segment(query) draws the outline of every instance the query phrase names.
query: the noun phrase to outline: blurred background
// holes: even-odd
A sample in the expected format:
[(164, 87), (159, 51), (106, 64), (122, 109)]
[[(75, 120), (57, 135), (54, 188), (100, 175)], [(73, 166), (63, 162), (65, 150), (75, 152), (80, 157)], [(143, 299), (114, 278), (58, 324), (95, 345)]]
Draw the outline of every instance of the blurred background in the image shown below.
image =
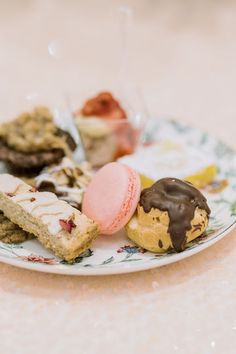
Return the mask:
[[(124, 2), (116, 0), (47, 0), (0, 0), (0, 121), (10, 119), (34, 103), (57, 104), (65, 96), (69, 96), (74, 108), (79, 107), (84, 98), (92, 93), (115, 88), (121, 82), (129, 82), (142, 89), (150, 114), (158, 117), (167, 116), (173, 117), (210, 132), (236, 147), (235, 139), (236, 129), (236, 102), (235, 98), (236, 86), (236, 23), (235, 19), (236, 1), (224, 0), (131, 0)], [(125, 21), (122, 12), (126, 17)]]

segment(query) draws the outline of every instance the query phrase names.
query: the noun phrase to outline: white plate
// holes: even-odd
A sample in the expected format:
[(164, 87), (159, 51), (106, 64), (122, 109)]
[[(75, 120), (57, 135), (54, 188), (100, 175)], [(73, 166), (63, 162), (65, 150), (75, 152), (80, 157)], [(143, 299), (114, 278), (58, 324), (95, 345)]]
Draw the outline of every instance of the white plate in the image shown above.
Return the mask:
[[(220, 141), (208, 135), (190, 127), (181, 124), (174, 121), (158, 120), (152, 120), (147, 130), (146, 135), (146, 139), (153, 141), (171, 137), (175, 140), (180, 140), (203, 154), (210, 154), (217, 162), (219, 172), (217, 177), (218, 181), (224, 180), (228, 180), (228, 187), (219, 193), (207, 194), (208, 201), (212, 211), (209, 226), (204, 236), (197, 239), (189, 244), (185, 251), (180, 253), (172, 252), (164, 254), (155, 254), (146, 252), (131, 243), (126, 237), (123, 231), (113, 236), (107, 236), (99, 237), (93, 245), (92, 249), (87, 251), (83, 256), (77, 258), (75, 264), (67, 264), (63, 261), (57, 258), (42, 246), (35, 240), (28, 241), (21, 244), (6, 245), (0, 242), (0, 261), (19, 267), (44, 272), (74, 275), (98, 275), (128, 273), (157, 267), (178, 261), (197, 253), (207, 248), (225, 236), (232, 230), (236, 223), (236, 154), (228, 147)], [(218, 185), (212, 185), (213, 190)]]

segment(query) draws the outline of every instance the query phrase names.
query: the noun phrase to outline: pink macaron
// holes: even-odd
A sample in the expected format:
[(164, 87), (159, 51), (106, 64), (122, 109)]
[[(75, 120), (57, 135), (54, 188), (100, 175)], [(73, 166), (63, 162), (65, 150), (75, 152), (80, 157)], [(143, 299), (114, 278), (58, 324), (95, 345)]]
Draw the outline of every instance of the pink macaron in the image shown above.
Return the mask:
[(141, 187), (139, 175), (133, 170), (125, 165), (117, 162), (113, 162), (104, 166), (95, 174), (84, 195), (82, 207), (82, 212), (90, 218), (98, 223), (100, 227), (100, 232), (103, 234), (112, 234), (123, 228), (129, 221), (135, 211), (140, 197)]

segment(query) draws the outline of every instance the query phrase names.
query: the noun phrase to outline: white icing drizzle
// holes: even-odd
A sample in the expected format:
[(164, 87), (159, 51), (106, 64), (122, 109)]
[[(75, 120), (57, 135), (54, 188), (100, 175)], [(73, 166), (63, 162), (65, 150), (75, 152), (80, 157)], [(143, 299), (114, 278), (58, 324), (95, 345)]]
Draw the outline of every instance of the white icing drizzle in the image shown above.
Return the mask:
[[(56, 193), (59, 199), (64, 200), (71, 204), (76, 206), (77, 209), (82, 202), (82, 198), (87, 186), (88, 185), (92, 175), (92, 172), (87, 164), (83, 163), (77, 166), (73, 161), (65, 157), (59, 165), (47, 168), (45, 168), (41, 174), (36, 177), (36, 187), (40, 189), (40, 188), (43, 183), (47, 183), (51, 184), (54, 188)], [(66, 170), (67, 169), (71, 170), (71, 173), (74, 174), (76, 167), (81, 171), (81, 175), (77, 175), (75, 172), (75, 181), (74, 186), (68, 186), (68, 176)]]
[(21, 205), (26, 211), (33, 214), (33, 211), (40, 207), (46, 207), (50, 205), (54, 205), (58, 200), (56, 196), (52, 193), (43, 192), (41, 193), (38, 192), (34, 193), (26, 193), (12, 197), (12, 200), (17, 203)]
[(15, 177), (8, 174), (0, 174), (0, 192), (5, 193), (10, 193), (14, 194), (18, 188), (22, 183), (23, 182), (19, 179)]
[(48, 182), (54, 184), (55, 180), (55, 179), (48, 174), (44, 173), (40, 175), (35, 178), (36, 184), (37, 189), (43, 182)]
[(57, 203), (54, 203), (50, 205), (45, 206), (45, 205), (38, 206), (35, 210), (32, 211), (32, 214), (37, 217), (40, 217), (44, 215), (67, 215), (67, 217), (71, 216), (72, 212), (73, 214), (73, 209), (72, 207), (68, 208), (68, 204), (65, 202), (61, 201), (57, 201)]
[(60, 222), (59, 224), (59, 219), (64, 219), (61, 216), (58, 220), (58, 218), (54, 218), (53, 220), (51, 215), (45, 215), (41, 217), (43, 224), (47, 225), (48, 229), (48, 230), (51, 234), (55, 235), (60, 232), (62, 228), (61, 227)]
[(60, 197), (60, 199), (70, 202), (74, 202), (80, 205), (82, 201), (82, 197), (86, 189), (81, 186), (80, 188), (64, 186), (59, 184), (56, 180), (56, 179), (46, 174), (41, 174), (43, 175), (38, 176), (36, 180), (36, 186), (38, 187), (44, 182), (52, 183), (55, 188), (57, 193), (62, 193), (64, 197)]
[[(48, 192), (29, 192), (24, 193), (20, 193), (13, 196), (8, 196), (14, 203), (18, 204), (25, 210), (30, 213), (35, 217), (40, 219), (47, 226), (50, 233), (55, 235), (62, 229), (60, 223), (60, 219), (68, 220), (72, 217), (74, 213), (81, 213), (72, 207), (67, 203), (63, 201), (58, 200), (55, 194)], [(0, 191), (4, 193), (14, 193), (20, 185), (25, 185), (25, 187), (29, 187), (23, 182), (19, 179), (7, 174), (5, 175), (0, 175)]]

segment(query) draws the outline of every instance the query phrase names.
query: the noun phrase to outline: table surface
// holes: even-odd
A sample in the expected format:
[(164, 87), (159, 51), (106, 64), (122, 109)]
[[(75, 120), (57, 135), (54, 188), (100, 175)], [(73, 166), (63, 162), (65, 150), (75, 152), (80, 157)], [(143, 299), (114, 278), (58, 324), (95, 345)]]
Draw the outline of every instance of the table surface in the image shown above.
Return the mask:
[[(36, 273), (0, 263), (0, 302), (1, 306), (0, 327), (1, 354), (30, 353), (82, 354), (99, 353), (182, 353), (186, 354), (235, 353), (236, 335), (236, 277), (236, 231), (203, 252), (183, 261), (157, 269), (126, 275), (91, 277), (73, 277)], [(236, 148), (235, 136), (236, 48), (235, 1), (155, 1), (130, 0), (126, 2), (133, 7), (135, 16), (128, 26), (128, 44), (125, 79), (142, 89), (149, 111), (156, 116), (171, 116), (210, 132)], [(120, 4), (119, 0), (81, 1), (45, 1), (16, 0), (0, 2), (0, 120), (8, 119), (35, 103), (42, 102), (54, 104), (62, 97), (69, 95), (73, 105), (78, 105), (85, 92), (113, 88), (120, 79), (121, 55), (121, 41), (118, 8)], [(57, 57), (49, 56), (47, 48), (50, 43), (49, 48)]]

